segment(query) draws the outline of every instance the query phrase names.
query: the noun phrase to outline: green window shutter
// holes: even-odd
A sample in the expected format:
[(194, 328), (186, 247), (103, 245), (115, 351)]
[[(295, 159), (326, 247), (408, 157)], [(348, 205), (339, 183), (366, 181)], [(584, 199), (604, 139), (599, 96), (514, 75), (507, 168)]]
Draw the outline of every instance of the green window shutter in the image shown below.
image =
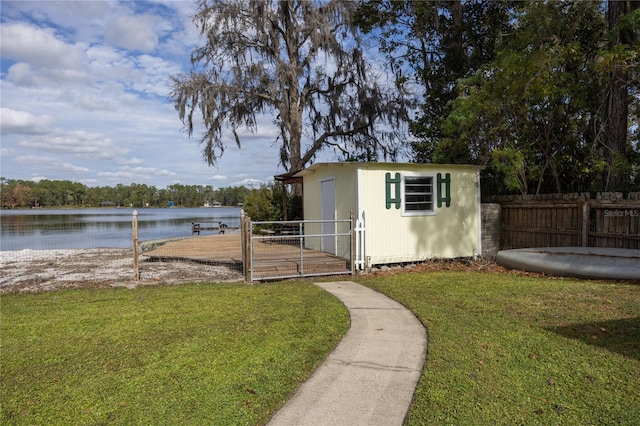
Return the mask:
[[(437, 183), (438, 191), (437, 202), (439, 209), (444, 202), (446, 207), (450, 207), (451, 198), (450, 193), (450, 188), (451, 182), (450, 173), (446, 173), (444, 178), (442, 178), (442, 174), (438, 172), (437, 177)], [(444, 183), (444, 192), (442, 187)]]
[[(401, 207), (401, 199), (400, 195), (401, 183), (401, 178), (399, 173), (396, 173), (394, 178), (391, 178), (391, 173), (387, 172), (385, 176), (386, 192), (386, 208), (389, 209), (391, 208), (392, 204), (395, 204), (395, 208), (398, 209)], [(394, 195), (392, 198), (392, 184), (395, 188), (394, 191)]]

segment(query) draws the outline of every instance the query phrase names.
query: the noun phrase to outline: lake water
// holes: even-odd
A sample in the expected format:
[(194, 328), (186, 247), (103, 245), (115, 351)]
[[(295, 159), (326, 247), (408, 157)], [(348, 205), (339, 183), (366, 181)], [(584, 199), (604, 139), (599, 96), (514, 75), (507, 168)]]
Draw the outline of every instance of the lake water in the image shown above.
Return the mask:
[[(70, 209), (0, 210), (0, 251), (31, 249), (45, 250), (54, 249), (110, 248), (132, 248), (132, 219), (134, 209), (116, 208), (102, 209)], [(137, 209), (138, 217), (139, 241), (191, 236), (191, 223), (214, 223), (221, 222), (230, 227), (239, 227), (241, 208), (157, 208)]]

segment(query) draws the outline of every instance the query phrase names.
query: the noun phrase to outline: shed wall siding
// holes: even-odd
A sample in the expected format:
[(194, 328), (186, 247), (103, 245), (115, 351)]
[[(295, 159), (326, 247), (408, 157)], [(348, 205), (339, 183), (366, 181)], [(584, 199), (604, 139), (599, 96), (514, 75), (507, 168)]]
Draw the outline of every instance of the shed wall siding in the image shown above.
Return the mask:
[[(476, 174), (475, 170), (465, 171), (431, 167), (423, 172), (430, 174), (451, 173), (451, 207), (436, 208), (436, 214), (425, 216), (402, 216), (402, 209), (386, 208), (385, 175), (389, 170), (366, 170), (361, 182), (362, 186), (360, 207), (365, 211), (366, 241), (366, 254), (370, 259), (371, 264), (419, 261), (431, 258), (449, 258), (473, 256), (479, 248), (478, 237), (479, 233)], [(401, 174), (417, 171), (413, 170), (392, 170)]]
[[(324, 165), (304, 174), (304, 209), (305, 219), (320, 219), (320, 182), (328, 178), (335, 178), (336, 208), (336, 219), (348, 219), (350, 211), (364, 211), (366, 240), (365, 252), (370, 265), (391, 263), (420, 261), (431, 258), (445, 258), (468, 257), (479, 254), (480, 217), (478, 195), (477, 168), (461, 166), (448, 166), (409, 164), (395, 166), (390, 164), (374, 163), (362, 164), (348, 163)], [(402, 208), (396, 209), (394, 204), (390, 209), (386, 209), (386, 183), (385, 176), (388, 171), (392, 174), (421, 173), (433, 175), (449, 173), (451, 178), (450, 192), (451, 202), (449, 208), (444, 205), (436, 209), (435, 215), (421, 216), (402, 216)], [(314, 225), (308, 224), (307, 232), (316, 232)]]
[[(356, 206), (356, 196), (357, 190), (355, 170), (349, 167), (345, 167), (338, 165), (334, 167), (324, 168), (312, 173), (304, 178), (304, 197), (303, 202), (304, 214), (305, 220), (320, 220), (321, 204), (321, 192), (320, 188), (322, 180), (335, 179), (335, 197), (336, 219), (349, 219), (351, 210), (355, 210)], [(305, 233), (310, 234), (321, 234), (321, 225), (318, 223), (306, 223)], [(316, 250), (321, 250), (320, 246), (319, 239), (308, 239), (305, 247)], [(343, 224), (337, 227), (336, 232), (348, 232), (348, 224)], [(342, 253), (336, 253), (340, 256)]]

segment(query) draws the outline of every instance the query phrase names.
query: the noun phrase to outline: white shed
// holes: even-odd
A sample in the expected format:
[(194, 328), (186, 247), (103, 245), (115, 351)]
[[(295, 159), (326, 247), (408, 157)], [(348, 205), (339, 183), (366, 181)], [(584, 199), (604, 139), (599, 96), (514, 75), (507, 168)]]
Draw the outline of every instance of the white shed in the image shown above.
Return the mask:
[[(297, 173), (296, 177), (302, 177), (304, 190), (303, 200), (304, 218), (309, 221), (348, 219), (352, 210), (364, 224), (364, 240), (359, 244), (357, 266), (421, 261), (432, 258), (447, 258), (472, 257), (481, 254), (480, 167), (468, 165), (419, 164), (413, 163), (367, 163), (345, 162), (341, 163), (319, 163)], [(308, 223), (305, 233), (323, 233), (344, 232), (347, 223)], [(333, 253), (340, 256), (344, 250), (324, 240), (322, 247), (309, 247)]]

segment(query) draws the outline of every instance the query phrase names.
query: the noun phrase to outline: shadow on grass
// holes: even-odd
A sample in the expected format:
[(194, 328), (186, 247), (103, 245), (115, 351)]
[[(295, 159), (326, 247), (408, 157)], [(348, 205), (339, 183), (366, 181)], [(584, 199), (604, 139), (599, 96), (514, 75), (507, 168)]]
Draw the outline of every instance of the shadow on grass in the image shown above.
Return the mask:
[(548, 330), (569, 338), (580, 340), (586, 343), (613, 351), (628, 357), (635, 358), (640, 360), (640, 317), (636, 317), (599, 322), (574, 324), (565, 326), (553, 327), (549, 327)]

